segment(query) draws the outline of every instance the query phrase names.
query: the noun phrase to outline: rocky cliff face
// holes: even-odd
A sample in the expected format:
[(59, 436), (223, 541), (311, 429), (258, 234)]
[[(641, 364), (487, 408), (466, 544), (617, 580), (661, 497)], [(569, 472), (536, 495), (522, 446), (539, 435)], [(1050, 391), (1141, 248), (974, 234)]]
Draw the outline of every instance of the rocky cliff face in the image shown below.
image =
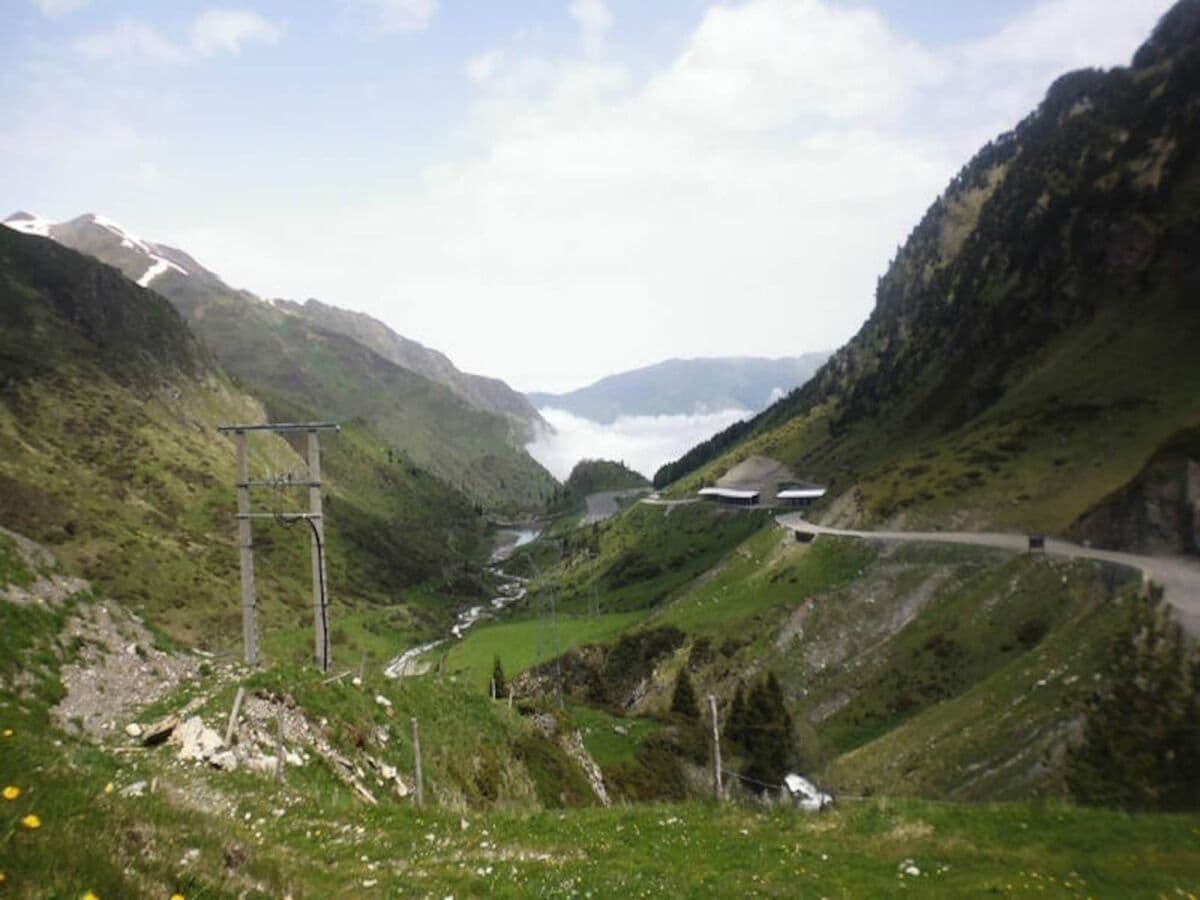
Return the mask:
[(1098, 546), (1154, 554), (1200, 554), (1200, 429), (1195, 429), (1178, 435), (1153, 457), (1139, 475), (1079, 519), (1069, 532), (1073, 538)]

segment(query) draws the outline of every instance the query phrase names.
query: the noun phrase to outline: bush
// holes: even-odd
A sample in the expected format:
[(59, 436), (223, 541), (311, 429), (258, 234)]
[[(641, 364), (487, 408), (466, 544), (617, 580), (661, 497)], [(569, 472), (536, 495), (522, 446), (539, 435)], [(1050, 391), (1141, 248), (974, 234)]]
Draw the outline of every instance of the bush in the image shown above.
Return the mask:
[(1200, 808), (1200, 652), (1188, 644), (1179, 625), (1171, 619), (1160, 589), (1154, 586), (1149, 597), (1129, 600), (1126, 623), (1114, 636), (1102, 678), (1083, 704), (1084, 724), (1082, 739), (1067, 755), (1066, 780), (1071, 793), (1080, 801), (1132, 810), (1175, 810)]

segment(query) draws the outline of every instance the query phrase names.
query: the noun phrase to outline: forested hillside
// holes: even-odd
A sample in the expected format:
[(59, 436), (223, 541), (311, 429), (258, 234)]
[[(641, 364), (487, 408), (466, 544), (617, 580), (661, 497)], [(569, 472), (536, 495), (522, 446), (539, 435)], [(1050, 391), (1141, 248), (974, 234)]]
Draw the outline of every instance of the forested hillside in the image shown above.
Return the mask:
[(844, 522), (969, 522), (1062, 531), (1137, 476), (1156, 453), (1200, 420), (1200, 370), (1195, 352), (1200, 333), (1200, 310), (1194, 302), (1200, 279), (1195, 249), (1200, 243), (1200, 6), (1188, 0), (1170, 12), (1127, 69), (1078, 71), (1058, 79), (1035, 112), (977, 153), (930, 208), (879, 280), (874, 311), (859, 333), (804, 386), (744, 425), (736, 425), (659, 471), (656, 485), (678, 482), (683, 490), (756, 452), (780, 458), (802, 475), (832, 486), (825, 514)]

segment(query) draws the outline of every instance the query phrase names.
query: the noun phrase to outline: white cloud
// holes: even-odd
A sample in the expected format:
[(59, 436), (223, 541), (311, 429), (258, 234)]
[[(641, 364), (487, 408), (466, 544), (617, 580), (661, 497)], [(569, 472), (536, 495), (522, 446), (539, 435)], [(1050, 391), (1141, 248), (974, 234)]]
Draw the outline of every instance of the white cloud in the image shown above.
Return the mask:
[(1135, 2), (1095, 3), (1090, 0), (1043, 0), (988, 37), (951, 49), (946, 55), (953, 69), (956, 89), (947, 100), (947, 105), (970, 106), (976, 113), (1016, 121), (1040, 101), (1051, 80), (1072, 69), (1091, 67), (1104, 68), (1128, 64), (1133, 53), (1174, 0), (1139, 0)]
[(619, 460), (649, 478), (664, 464), (677, 458), (692, 447), (733, 423), (752, 414), (745, 410), (728, 410), (706, 414), (620, 417), (612, 424), (600, 424), (559, 409), (545, 408), (538, 411), (556, 431), (542, 434), (526, 448), (532, 456), (560, 480), (565, 480), (576, 463), (585, 458)]
[(504, 57), (502, 52), (498, 50), (490, 50), (468, 60), (464, 70), (470, 80), (478, 84), (489, 81), (498, 70), (502, 63)]
[(602, 47), (604, 40), (613, 22), (613, 16), (605, 0), (571, 0), (568, 12), (579, 23), (584, 47), (588, 53), (598, 53)]
[(994, 35), (967, 47), (969, 61), (975, 65), (1017, 64), (1049, 65), (1062, 70), (1085, 67), (1109, 67), (1129, 63), (1131, 53), (1175, 0), (1132, 0), (1128, 2), (1098, 3), (1093, 0), (1044, 0), (1016, 18)]
[(53, 18), (67, 14), (83, 7), (91, 0), (34, 0), (39, 9), (45, 16)]
[(75, 48), (88, 59), (126, 63), (182, 63), (222, 53), (238, 54), (244, 44), (251, 42), (274, 44), (281, 34), (281, 28), (253, 11), (210, 8), (197, 15), (189, 25), (187, 43), (175, 42), (147, 23), (126, 19), (103, 31), (82, 37), (75, 41)]
[(869, 9), (845, 9), (814, 0), (759, 0), (736, 7), (716, 6), (710, 9), (674, 66), (649, 85), (648, 98), (667, 112), (687, 115), (713, 127), (777, 129), (803, 118), (815, 116), (840, 121), (888, 118), (904, 109), (918, 89), (939, 79), (945, 72), (934, 55), (892, 33), (881, 15)]
[(79, 52), (89, 59), (128, 62), (146, 61), (160, 63), (183, 62), (187, 56), (186, 51), (148, 24), (131, 20), (123, 20), (106, 30), (79, 38), (74, 44)]
[(379, 26), (385, 30), (398, 32), (421, 31), (426, 27), (437, 11), (439, 0), (364, 0), (375, 12)]
[[(645, 77), (592, 52), (555, 58), (533, 55), (519, 39), (473, 59), (464, 68), (479, 94), (453, 145), (405, 194), (381, 195), (372, 206), (320, 210), (321, 229), (291, 208), (287, 219), (242, 217), (213, 231), (194, 231), (194, 250), (212, 260), (231, 281), (274, 295), (315, 296), (365, 309), (407, 334), (449, 353), (461, 366), (507, 378), (519, 388), (559, 391), (671, 355), (783, 355), (838, 346), (869, 314), (877, 276), (931, 201), (983, 141), (1010, 127), (1039, 101), (1049, 82), (1094, 45), (1101, 63), (1129, 56), (1170, 0), (1138, 0), (1139, 13), (1114, 14), (1080, 0), (1044, 2), (985, 41), (935, 51), (896, 34), (879, 12), (822, 0), (751, 0), (709, 7), (673, 58)], [(601, 6), (575, 2), (570, 10), (595, 36), (610, 27)], [(1025, 45), (1049, 33), (1035, 52)], [(1069, 43), (1060, 31), (1074, 19)]]
[(255, 12), (242, 10), (207, 9), (194, 19), (189, 30), (190, 43), (194, 51), (202, 56), (210, 56), (220, 52), (239, 53), (243, 44), (248, 42), (275, 43), (279, 38), (281, 29)]

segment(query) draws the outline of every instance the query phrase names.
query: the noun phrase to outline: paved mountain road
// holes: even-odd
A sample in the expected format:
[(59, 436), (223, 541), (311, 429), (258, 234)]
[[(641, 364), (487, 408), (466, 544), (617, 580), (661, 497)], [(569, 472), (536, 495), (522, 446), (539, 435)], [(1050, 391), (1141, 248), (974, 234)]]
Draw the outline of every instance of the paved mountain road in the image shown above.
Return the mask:
[[(1163, 586), (1165, 599), (1177, 610), (1179, 622), (1189, 634), (1200, 636), (1200, 562), (1181, 557), (1156, 557), (1088, 547), (1047, 537), (1044, 548), (1048, 554), (1070, 558), (1101, 560), (1130, 567), (1142, 572), (1144, 577)], [(776, 520), (779, 524), (794, 531), (888, 541), (937, 542), (982, 546), (1021, 552), (1028, 551), (1028, 536), (1002, 533), (862, 531), (832, 528), (811, 523), (797, 513), (778, 516)]]

